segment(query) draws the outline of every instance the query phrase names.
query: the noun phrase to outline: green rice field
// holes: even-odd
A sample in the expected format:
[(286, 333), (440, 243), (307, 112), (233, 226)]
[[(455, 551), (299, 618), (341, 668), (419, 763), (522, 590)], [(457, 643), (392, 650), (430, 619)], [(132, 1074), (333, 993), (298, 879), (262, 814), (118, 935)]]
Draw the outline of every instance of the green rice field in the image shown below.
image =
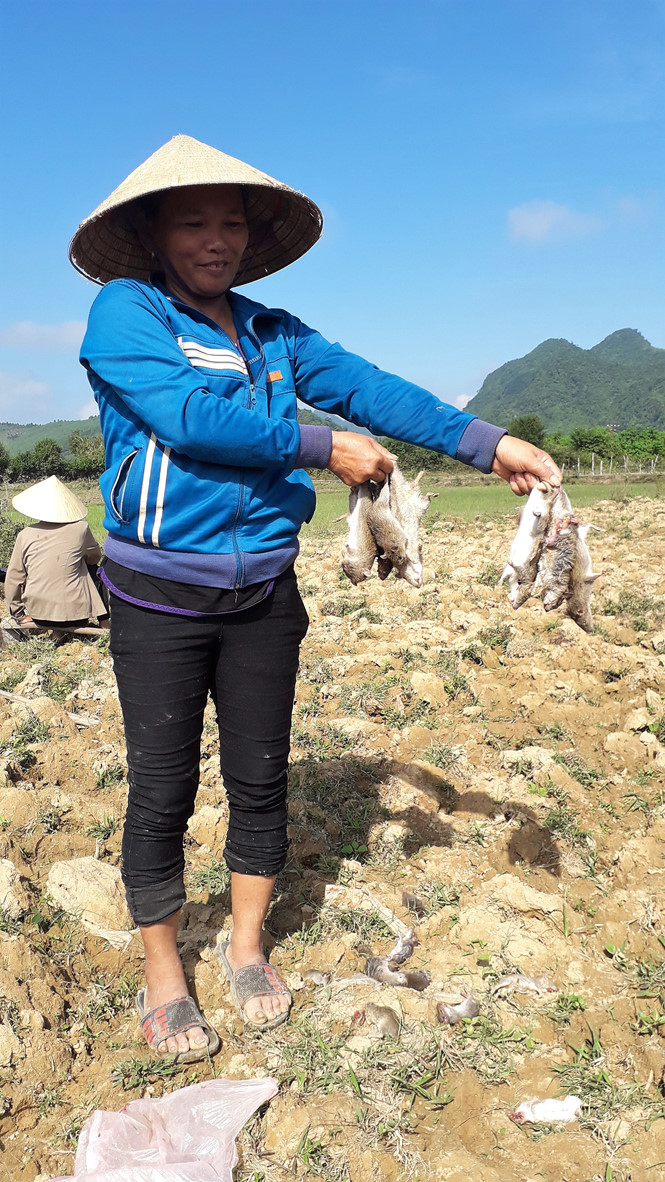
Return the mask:
[[(525, 502), (525, 498), (517, 498), (507, 485), (498, 482), (478, 483), (456, 486), (428, 482), (426, 475), (421, 482), (423, 492), (437, 492), (438, 496), (432, 502), (425, 519), (430, 522), (436, 517), (457, 517), (470, 521), (477, 516), (492, 518), (515, 512)], [(618, 482), (613, 484), (575, 483), (566, 487), (575, 509), (584, 509), (604, 499), (627, 504), (636, 497), (665, 498), (665, 480), (645, 482)], [(304, 527), (303, 533), (344, 532), (345, 522), (335, 523), (335, 519), (348, 510), (348, 492), (341, 485), (327, 484), (317, 486), (317, 508), (312, 522)]]

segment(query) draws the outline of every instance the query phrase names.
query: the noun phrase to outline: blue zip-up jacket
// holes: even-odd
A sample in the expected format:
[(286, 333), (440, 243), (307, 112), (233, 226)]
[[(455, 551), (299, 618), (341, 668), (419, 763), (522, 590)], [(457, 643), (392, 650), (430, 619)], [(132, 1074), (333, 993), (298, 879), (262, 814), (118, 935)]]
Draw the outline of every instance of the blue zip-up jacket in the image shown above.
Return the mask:
[(296, 558), (299, 527), (315, 512), (315, 492), (304, 467), (327, 467), (332, 433), (325, 427), (301, 427), (297, 421), (297, 398), (322, 411), (338, 415), (379, 435), (385, 435), (437, 450), (489, 472), (497, 441), (504, 433), (330, 342), (286, 311), (268, 308), (232, 291), (228, 296), (243, 356), (216, 323), (170, 294), (159, 282), (119, 279), (106, 284), (93, 304), (80, 355), (99, 407), (108, 465), (100, 481), (106, 507), (107, 555), (128, 567), (175, 580), (220, 587), (240, 587), (280, 573)]

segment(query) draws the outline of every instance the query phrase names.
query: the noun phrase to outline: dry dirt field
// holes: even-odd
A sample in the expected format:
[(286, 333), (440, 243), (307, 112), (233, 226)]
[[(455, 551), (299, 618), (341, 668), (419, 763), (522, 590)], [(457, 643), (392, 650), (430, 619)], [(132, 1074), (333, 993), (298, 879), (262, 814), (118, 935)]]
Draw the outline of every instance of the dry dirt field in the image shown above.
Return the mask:
[[(286, 974), (294, 993), (293, 1022), (264, 1037), (245, 1034), (232, 1006), (213, 949), (228, 925), (228, 876), (221, 858), (226, 810), (217, 768), (213, 713), (207, 718), (199, 800), (188, 838), (189, 902), (182, 934), (183, 955), (194, 993), (224, 1042), (213, 1063), (180, 1068), (149, 1058), (132, 1009), (142, 965), (117, 883), (125, 775), (120, 715), (105, 645), (33, 640), (2, 651), (0, 685), (31, 704), (0, 699), (0, 1178), (43, 1181), (70, 1171), (79, 1130), (89, 1113), (217, 1075), (234, 1078), (273, 1074), (280, 1094), (241, 1134), (238, 1182), (271, 1182), (292, 1177), (361, 1182), (369, 1178), (499, 1182), (653, 1182), (665, 1176), (665, 606), (665, 501), (643, 499), (594, 505), (591, 549), (604, 577), (596, 584), (594, 636), (533, 600), (513, 614), (497, 582), (515, 522), (440, 518), (426, 532), (426, 584), (420, 593), (395, 580), (351, 586), (338, 571), (339, 539), (308, 537), (297, 566), (312, 625), (304, 649), (294, 724), (290, 807), (292, 848), (268, 923), (273, 962)], [(415, 926), (420, 942), (409, 964), (432, 974), (426, 991), (335, 983), (364, 969), (366, 951), (391, 948), (393, 916)], [(508, 1115), (523, 1099), (572, 1093), (584, 1101), (580, 1121), (564, 1127), (516, 1125)], [(492, 982), (511, 971), (548, 976), (559, 992), (492, 999)], [(435, 1024), (437, 1001), (458, 1001), (466, 988), (479, 999), (479, 1017), (451, 1028)], [(372, 1022), (353, 1021), (370, 1000), (393, 1007), (401, 1017), (400, 1036), (381, 1038)], [(315, 986), (301, 975), (309, 967), (331, 972), (332, 985)], [(418, 915), (403, 907), (403, 889), (420, 897)]]

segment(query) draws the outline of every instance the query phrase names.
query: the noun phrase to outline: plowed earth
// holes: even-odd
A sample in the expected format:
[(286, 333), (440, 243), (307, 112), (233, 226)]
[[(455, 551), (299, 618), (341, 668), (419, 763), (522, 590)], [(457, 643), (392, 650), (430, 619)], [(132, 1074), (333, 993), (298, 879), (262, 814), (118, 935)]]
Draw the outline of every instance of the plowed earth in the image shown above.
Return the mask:
[[(439, 519), (425, 536), (426, 583), (420, 593), (393, 579), (352, 588), (338, 573), (339, 537), (307, 539), (297, 567), (312, 625), (303, 650), (294, 724), (290, 802), (291, 852), (268, 923), (271, 960), (286, 974), (294, 994), (293, 1021), (264, 1037), (244, 1033), (213, 952), (228, 923), (228, 880), (221, 858), (226, 817), (211, 709), (204, 734), (201, 789), (187, 844), (190, 901), (182, 929), (182, 952), (194, 994), (224, 1042), (212, 1065), (156, 1068), (140, 1037), (132, 1002), (142, 977), (138, 938), (118, 950), (48, 898), (47, 883), (53, 863), (93, 856), (117, 869), (125, 791), (122, 728), (109, 657), (100, 645), (36, 640), (2, 651), (1, 685), (32, 705), (0, 699), (0, 856), (14, 865), (21, 879), (0, 924), (0, 1177), (44, 1180), (71, 1170), (79, 1128), (92, 1108), (112, 1108), (216, 1074), (234, 1079), (272, 1073), (281, 1083), (279, 1095), (241, 1134), (238, 1179), (257, 1182), (296, 1176), (365, 1182), (368, 1177), (533, 1182), (652, 1181), (665, 1176), (665, 700), (665, 507), (660, 500), (596, 504), (591, 544), (596, 568), (605, 572), (596, 585), (594, 636), (533, 600), (513, 614), (497, 581), (515, 526), (512, 516), (494, 522)], [(432, 974), (428, 990), (314, 986), (301, 975), (308, 967), (327, 970), (335, 980), (364, 970), (364, 949), (386, 952), (393, 942), (385, 914), (414, 925), (421, 940), (410, 963)], [(523, 1099), (571, 1094), (583, 1099), (581, 1121), (564, 1127), (518, 1127), (508, 1116)], [(547, 975), (559, 992), (491, 1000), (491, 982), (509, 971)], [(474, 991), (480, 1016), (455, 1028), (436, 1026), (436, 1002), (460, 1000), (462, 989)], [(384, 1038), (360, 1016), (369, 999), (394, 1008), (402, 1020), (399, 1039)], [(403, 889), (421, 898), (418, 916), (402, 905)], [(98, 725), (77, 726), (77, 712)]]

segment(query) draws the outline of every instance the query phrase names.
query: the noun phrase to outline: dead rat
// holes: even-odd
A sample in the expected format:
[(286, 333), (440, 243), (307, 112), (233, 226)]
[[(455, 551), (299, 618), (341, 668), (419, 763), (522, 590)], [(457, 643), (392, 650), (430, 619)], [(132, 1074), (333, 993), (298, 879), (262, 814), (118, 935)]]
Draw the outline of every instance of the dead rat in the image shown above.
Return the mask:
[(302, 974), (304, 980), (308, 981), (317, 986), (327, 985), (330, 980), (330, 973), (321, 971), (316, 969), (307, 969)]
[(479, 1005), (473, 994), (469, 993), (463, 992), (463, 996), (464, 1000), (458, 1004), (452, 1005), (441, 1002), (437, 1004), (437, 1019), (440, 1024), (454, 1025), (465, 1019), (471, 1019), (477, 1016), (479, 1012)]
[(514, 973), (500, 977), (491, 988), (490, 993), (492, 997), (500, 996), (511, 996), (513, 992), (533, 992), (539, 996), (545, 993), (558, 992), (558, 988), (550, 983), (546, 975), (535, 977), (530, 977), (523, 974)]
[(379, 1031), (382, 1037), (398, 1038), (400, 1030), (400, 1020), (398, 1014), (391, 1007), (377, 1005), (371, 1002), (366, 1004), (364, 1012), (367, 1018), (375, 1024)]

